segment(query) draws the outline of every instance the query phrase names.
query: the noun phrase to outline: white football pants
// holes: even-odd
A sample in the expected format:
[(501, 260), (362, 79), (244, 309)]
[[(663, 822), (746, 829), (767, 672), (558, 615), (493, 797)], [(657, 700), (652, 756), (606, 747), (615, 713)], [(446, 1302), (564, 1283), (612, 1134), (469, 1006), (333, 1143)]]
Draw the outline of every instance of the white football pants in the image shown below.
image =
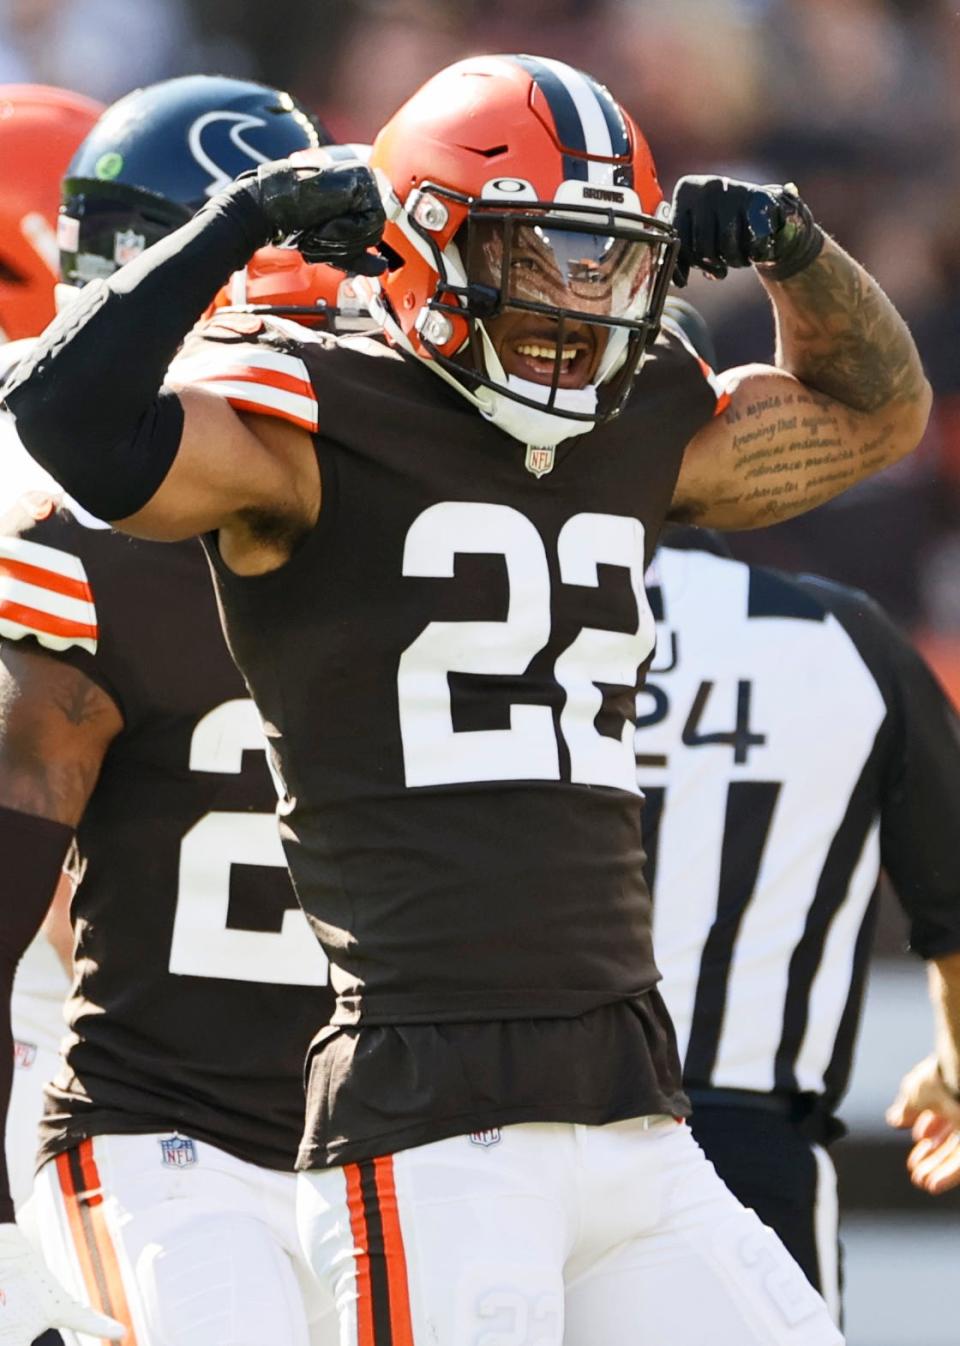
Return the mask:
[(311, 1266), (335, 1294), (342, 1346), (666, 1346), (843, 1346), (823, 1302), (771, 1232), (732, 1197), (685, 1127), (670, 1119), (641, 1119), (600, 1127), (559, 1124), (524, 1124), (442, 1141), (357, 1164), (301, 1175), (298, 1208), (301, 1238)]
[[(337, 1328), (331, 1300), (312, 1277), (300, 1254), (295, 1217), (296, 1175), (260, 1168), (201, 1141), (188, 1141), (167, 1135), (102, 1136), (84, 1142), (44, 1166), (37, 1178), (34, 1202), (41, 1246), (51, 1268), (74, 1294), (127, 1325), (124, 1346), (336, 1346)], [(98, 1341), (80, 1336), (81, 1346), (101, 1346)]]
[(15, 1207), (19, 1210), (29, 1198), (33, 1188), (38, 1146), (38, 1126), (43, 1113), (45, 1084), (53, 1078), (60, 1066), (60, 1054), (48, 1052), (24, 1038), (14, 1037), (14, 1074), (5, 1134), (5, 1146), (11, 1193)]
[(25, 952), (18, 966), (12, 993), (11, 1012), (14, 1043), (14, 1075), (4, 1140), (12, 1195), (16, 1207), (20, 1208), (32, 1192), (38, 1145), (38, 1126), (44, 1107), (43, 1089), (60, 1068), (59, 1048), (66, 1031), (63, 1008), (70, 983), (51, 945), (40, 931)]

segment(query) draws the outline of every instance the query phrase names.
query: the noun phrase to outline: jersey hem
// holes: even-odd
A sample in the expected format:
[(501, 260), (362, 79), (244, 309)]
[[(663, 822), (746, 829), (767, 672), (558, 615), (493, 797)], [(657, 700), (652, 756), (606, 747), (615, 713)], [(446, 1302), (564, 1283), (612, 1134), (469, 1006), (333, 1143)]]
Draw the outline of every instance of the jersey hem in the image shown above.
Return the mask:
[(108, 1135), (158, 1135), (175, 1134), (210, 1145), (239, 1160), (259, 1168), (286, 1173), (293, 1173), (297, 1154), (295, 1147), (288, 1152), (259, 1150), (235, 1143), (201, 1126), (174, 1124), (162, 1119), (119, 1119), (112, 1117), (101, 1122), (62, 1129), (57, 1135), (45, 1138), (39, 1147), (36, 1163), (36, 1172), (60, 1155), (74, 1148), (86, 1140)]
[(301, 1145), (295, 1169), (299, 1172), (337, 1167), (463, 1135), (507, 1125), (536, 1122), (549, 1122), (573, 1125), (604, 1125), (650, 1115), (670, 1115), (682, 1121), (691, 1115), (691, 1106), (685, 1094), (679, 1091), (670, 1095), (658, 1095), (635, 1106), (611, 1109), (604, 1105), (593, 1108), (580, 1106), (554, 1108), (533, 1104), (507, 1109), (493, 1109), (486, 1113), (471, 1111), (366, 1138), (362, 1141)]
[(497, 991), (474, 988), (464, 991), (445, 991), (441, 1003), (432, 995), (408, 994), (366, 993), (361, 996), (340, 995), (329, 1026), (357, 1028), (449, 1023), (482, 1023), (512, 1019), (545, 1018), (573, 1019), (606, 1006), (633, 1002), (649, 994), (658, 984), (654, 979), (650, 985), (621, 992), (600, 991), (564, 992), (560, 1004), (557, 989), (521, 991)]

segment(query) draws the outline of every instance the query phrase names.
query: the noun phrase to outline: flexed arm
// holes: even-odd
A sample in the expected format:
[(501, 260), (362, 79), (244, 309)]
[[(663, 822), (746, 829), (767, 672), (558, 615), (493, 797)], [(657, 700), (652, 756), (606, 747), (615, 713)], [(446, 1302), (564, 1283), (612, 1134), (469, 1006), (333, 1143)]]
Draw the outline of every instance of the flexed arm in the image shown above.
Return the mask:
[(364, 251), (379, 238), (384, 219), (375, 180), (364, 166), (321, 167), (283, 161), (263, 165), (217, 194), (190, 222), (149, 249), (106, 282), (93, 282), (45, 333), (2, 391), (26, 449), (82, 504), (98, 517), (133, 525), (127, 531), (173, 539), (220, 527), (250, 509), (283, 513), (301, 488), (291, 459), (264, 442), (232, 411), (161, 387), (173, 355), (221, 285), (264, 243), (295, 233), (304, 256), (357, 270), (383, 265)]
[(724, 375), (731, 397), (725, 412), (696, 435), (687, 448), (671, 511), (675, 519), (734, 530), (774, 523), (813, 508), (908, 454), (921, 439), (932, 397), (909, 329), (881, 289), (858, 263), (818, 230), (808, 210), (791, 191), (713, 179), (682, 179), (675, 197), (676, 221), (681, 234), (681, 281), (691, 266), (699, 266), (720, 278), (730, 266), (753, 265), (773, 303), (777, 330), (775, 366), (747, 366)]

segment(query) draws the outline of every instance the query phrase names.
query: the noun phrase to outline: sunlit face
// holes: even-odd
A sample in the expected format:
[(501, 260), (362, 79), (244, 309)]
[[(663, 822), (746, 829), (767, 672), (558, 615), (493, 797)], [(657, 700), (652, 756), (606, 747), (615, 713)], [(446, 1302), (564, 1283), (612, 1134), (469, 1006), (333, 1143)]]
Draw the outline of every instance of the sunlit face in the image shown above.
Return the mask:
[(499, 360), (506, 374), (546, 385), (552, 385), (558, 359), (561, 365), (557, 383), (558, 388), (580, 389), (594, 383), (609, 337), (609, 329), (574, 321), (565, 322), (561, 338), (559, 322), (546, 316), (510, 308), (496, 317), (485, 321), (485, 328)]
[[(591, 316), (616, 319), (635, 312), (637, 301), (651, 285), (655, 270), (654, 249), (646, 242), (558, 227), (545, 218), (543, 225), (523, 224), (513, 228), (506, 281), (503, 276), (504, 232), (496, 222), (472, 224), (468, 268), (471, 281), (503, 291), (503, 311), (483, 324), (506, 373), (535, 382), (566, 388), (580, 389), (594, 382), (609, 339), (610, 328), (590, 321)], [(519, 307), (528, 303), (543, 307), (548, 312)], [(561, 323), (557, 309), (567, 314)]]

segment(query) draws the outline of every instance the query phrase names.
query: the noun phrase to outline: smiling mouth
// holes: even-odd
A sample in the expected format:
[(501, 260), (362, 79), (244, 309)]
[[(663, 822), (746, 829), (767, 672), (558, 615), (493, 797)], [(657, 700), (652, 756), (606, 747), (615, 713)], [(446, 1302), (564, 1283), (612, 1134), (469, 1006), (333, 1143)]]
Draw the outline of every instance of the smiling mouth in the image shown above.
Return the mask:
[(567, 338), (559, 345), (552, 337), (527, 335), (517, 337), (509, 342), (501, 357), (507, 373), (538, 383), (549, 385), (553, 383), (559, 362), (558, 387), (577, 388), (585, 386), (593, 363), (594, 341), (580, 334)]

